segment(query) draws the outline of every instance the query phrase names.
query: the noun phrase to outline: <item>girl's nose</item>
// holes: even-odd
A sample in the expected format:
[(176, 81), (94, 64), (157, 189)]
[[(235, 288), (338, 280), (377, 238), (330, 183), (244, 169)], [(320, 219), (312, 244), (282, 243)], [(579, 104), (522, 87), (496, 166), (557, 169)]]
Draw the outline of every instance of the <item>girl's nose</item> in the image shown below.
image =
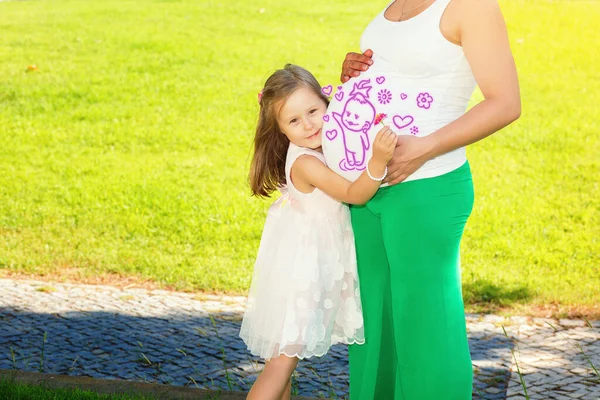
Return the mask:
[(310, 118), (306, 118), (304, 121), (304, 124), (305, 130), (309, 130), (313, 128), (314, 127), (314, 123), (313, 122)]

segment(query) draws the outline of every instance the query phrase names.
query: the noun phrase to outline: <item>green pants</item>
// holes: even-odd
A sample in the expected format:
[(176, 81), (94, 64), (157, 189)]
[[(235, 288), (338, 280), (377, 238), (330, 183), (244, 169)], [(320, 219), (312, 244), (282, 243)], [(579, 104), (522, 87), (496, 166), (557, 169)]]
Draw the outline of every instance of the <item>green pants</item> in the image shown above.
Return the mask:
[(468, 346), (460, 277), (459, 247), (464, 228), (473, 206), (473, 185), (469, 166), (466, 162), (460, 168), (441, 176), (402, 183), (391, 187), (382, 188), (365, 206), (351, 206), (352, 223), (355, 235), (361, 295), (364, 317), (366, 344), (350, 346), (350, 400), (471, 400), (472, 386), (472, 365)]

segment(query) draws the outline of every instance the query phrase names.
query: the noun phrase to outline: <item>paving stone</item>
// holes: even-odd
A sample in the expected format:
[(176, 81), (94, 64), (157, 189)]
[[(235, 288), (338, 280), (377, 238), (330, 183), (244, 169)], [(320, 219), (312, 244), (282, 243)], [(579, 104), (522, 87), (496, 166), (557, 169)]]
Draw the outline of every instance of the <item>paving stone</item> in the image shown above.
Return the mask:
[(507, 398), (509, 398), (512, 400), (524, 400), (528, 399), (523, 394), (519, 393), (509, 393), (508, 395), (507, 393)]
[(553, 393), (548, 393), (548, 395), (549, 399), (558, 400), (568, 400), (572, 399), (571, 397), (561, 394), (555, 392)]
[(594, 388), (592, 388), (592, 392), (590, 392), (588, 396), (589, 396), (590, 399), (599, 400), (600, 400), (600, 383), (594, 386)]
[(485, 389), (485, 392), (489, 394), (498, 394), (503, 392), (503, 390), (495, 387), (489, 387)]
[(575, 399), (586, 399), (590, 398), (586, 396), (588, 396), (590, 392), (587, 390), (579, 390), (575, 392), (573, 392), (569, 394), (570, 398)]
[(529, 318), (527, 317), (516, 316), (512, 316), (511, 315), (510, 320), (513, 324), (522, 325), (524, 325), (528, 323)]
[(566, 319), (561, 319), (560, 318), (559, 323), (561, 326), (570, 328), (577, 327), (583, 327), (586, 323), (582, 320)]
[(494, 315), (486, 315), (483, 317), (483, 321), (493, 323), (501, 323), (499, 324), (505, 323), (507, 322), (505, 317)]

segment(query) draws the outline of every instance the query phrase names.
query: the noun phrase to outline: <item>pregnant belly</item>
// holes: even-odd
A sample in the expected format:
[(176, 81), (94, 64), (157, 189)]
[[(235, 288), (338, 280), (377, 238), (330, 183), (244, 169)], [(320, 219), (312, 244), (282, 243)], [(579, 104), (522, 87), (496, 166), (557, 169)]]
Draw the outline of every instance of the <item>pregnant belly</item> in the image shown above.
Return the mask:
[(436, 93), (421, 82), (387, 74), (372, 67), (370, 70), (351, 80), (333, 90), (330, 104), (324, 117), (322, 150), (329, 168), (353, 182), (360, 176), (372, 154), (372, 144), (377, 132), (384, 126), (376, 123), (379, 114), (387, 114), (383, 122), (399, 135), (425, 136), (430, 132), (429, 127), (437, 112)]

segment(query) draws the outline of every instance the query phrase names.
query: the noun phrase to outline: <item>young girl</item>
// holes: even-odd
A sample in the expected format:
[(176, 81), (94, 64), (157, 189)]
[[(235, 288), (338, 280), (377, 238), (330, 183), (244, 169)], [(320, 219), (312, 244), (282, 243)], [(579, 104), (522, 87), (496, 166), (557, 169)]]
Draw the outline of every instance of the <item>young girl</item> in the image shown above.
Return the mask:
[(333, 343), (364, 343), (363, 321), (356, 268), (356, 257), (348, 207), (342, 203), (363, 204), (375, 194), (387, 172), (387, 165), (396, 146), (397, 136), (387, 127), (381, 128), (373, 142), (373, 155), (359, 179), (352, 183), (327, 168), (321, 150), (323, 120), (329, 103), (315, 77), (301, 67), (289, 64), (268, 78), (262, 91), (259, 119), (254, 141), (254, 152), (249, 177), (252, 194), (264, 198), (279, 188), (282, 195), (269, 209), (261, 241), (240, 335), (252, 353), (267, 360), (266, 366), (249, 392), (248, 399), (270, 400), (289, 399), (291, 392), (291, 375), (300, 359), (324, 355)]

